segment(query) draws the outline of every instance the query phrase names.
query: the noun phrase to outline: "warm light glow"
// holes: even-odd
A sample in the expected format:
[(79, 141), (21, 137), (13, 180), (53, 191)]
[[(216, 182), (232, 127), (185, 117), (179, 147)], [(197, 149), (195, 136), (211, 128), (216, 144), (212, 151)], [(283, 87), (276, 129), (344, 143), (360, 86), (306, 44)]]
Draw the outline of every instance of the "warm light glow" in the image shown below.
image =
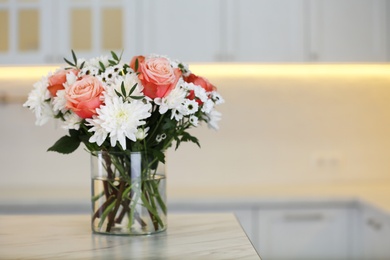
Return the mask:
[(289, 77), (321, 76), (332, 77), (367, 76), (371, 77), (373, 76), (377, 77), (379, 76), (390, 77), (390, 64), (261, 64), (229, 63), (223, 64), (212, 63), (208, 64), (190, 64), (190, 69), (193, 73), (210, 77)]
[(16, 80), (14, 81), (20, 80), (39, 79), (43, 76), (48, 75), (49, 71), (53, 72), (61, 66), (22, 66), (4, 67), (0, 66), (0, 82), (3, 80)]
[[(390, 77), (390, 64), (259, 64), (237, 63), (196, 63), (190, 65), (190, 69), (193, 73), (207, 77), (222, 77), (226, 78), (233, 77), (303, 77), (307, 76), (330, 77), (345, 77), (356, 76), (360, 77), (364, 76), (373, 77)], [(0, 67), (0, 82), (4, 80), (37, 80), (60, 67), (58, 64), (51, 66), (20, 66)]]

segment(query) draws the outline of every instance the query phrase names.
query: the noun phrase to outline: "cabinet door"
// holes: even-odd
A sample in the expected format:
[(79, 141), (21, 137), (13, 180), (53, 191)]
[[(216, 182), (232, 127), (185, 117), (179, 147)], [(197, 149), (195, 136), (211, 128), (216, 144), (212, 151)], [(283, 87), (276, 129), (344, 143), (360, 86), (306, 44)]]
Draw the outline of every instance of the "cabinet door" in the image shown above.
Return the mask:
[(390, 259), (390, 215), (380, 211), (372, 207), (365, 206), (363, 210), (362, 224), (363, 230), (363, 241), (364, 259), (381, 260)]
[(217, 59), (217, 55), (220, 47), (219, 42), (220, 33), (225, 33), (220, 30), (220, 0), (190, 0), (186, 1), (180, 0), (167, 0), (163, 1), (151, 0), (144, 0), (140, 10), (141, 28), (134, 37), (141, 37), (142, 43), (139, 47), (138, 51), (142, 53), (155, 53), (169, 56), (185, 62), (198, 61), (213, 61)]
[(270, 1), (266, 0), (246, 0), (242, 1), (236, 1), (231, 4), (236, 5), (232, 12), (230, 19), (236, 20), (228, 29), (234, 31), (231, 41), (235, 41), (235, 51), (232, 57), (238, 61), (273, 62), (278, 62), (293, 61), (298, 62), (304, 60), (304, 9), (302, 0), (289, 0), (291, 1), (277, 0)]
[(349, 216), (348, 209), (295, 209), (287, 210), (281, 209), (259, 210), (259, 223), (258, 227), (259, 239), (258, 250), (264, 259), (298, 259), (302, 260), (307, 259), (313, 260), (318, 259), (347, 259), (349, 254), (349, 245), (348, 238), (350, 229), (348, 223)]
[(134, 55), (134, 49), (137, 41), (134, 35), (134, 30), (138, 25), (136, 22), (136, 6), (135, 1), (85, 0), (86, 1), (70, 0), (65, 1), (58, 1), (57, 19), (53, 19), (53, 35), (55, 35), (53, 42), (55, 49), (53, 60), (57, 62), (63, 62), (63, 57), (71, 58), (70, 49), (75, 50), (78, 57), (87, 58), (103, 55), (109, 55), (109, 51), (114, 51), (118, 53), (125, 51), (127, 55), (124, 57), (130, 57), (129, 52)]
[(338, 61), (355, 62), (378, 61), (385, 61), (390, 57), (387, 57), (388, 39), (388, 32), (386, 16), (386, 1), (380, 0), (314, 0), (308, 2), (307, 16), (308, 34), (309, 41), (308, 48), (310, 60), (315, 61), (337, 62)]
[(4, 64), (32, 64), (48, 62), (50, 51), (51, 42), (50, 31), (50, 24), (49, 22), (52, 17), (51, 9), (52, 7), (52, 2), (48, 0), (37, 0), (25, 1), (10, 0), (6, 1), (0, 1), (0, 62)]

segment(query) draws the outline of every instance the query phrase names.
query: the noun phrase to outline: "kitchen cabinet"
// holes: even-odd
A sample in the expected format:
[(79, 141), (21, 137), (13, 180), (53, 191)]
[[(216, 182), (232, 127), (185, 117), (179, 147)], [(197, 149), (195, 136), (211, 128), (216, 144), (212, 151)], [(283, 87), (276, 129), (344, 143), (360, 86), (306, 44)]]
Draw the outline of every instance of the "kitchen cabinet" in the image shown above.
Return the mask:
[(342, 62), (381, 62), (390, 60), (390, 3), (385, 0), (292, 0), (288, 1), (280, 0), (224, 0), (191, 0), (185, 1), (177, 0), (111, 1), (107, 0), (91, 1), (68, 1), (50, 0), (22, 1), (10, 0), (0, 3), (0, 30), (3, 36), (0, 41), (0, 62), (7, 64), (28, 63), (56, 63), (63, 62), (62, 57), (69, 56), (69, 49), (75, 49), (80, 57), (88, 58), (104, 54), (111, 50), (120, 51), (124, 50), (125, 57), (147, 53), (158, 53), (189, 62), (233, 61), (248, 62)]
[(219, 60), (218, 56), (222, 55), (221, 51), (223, 35), (225, 32), (221, 27), (221, 12), (220, 8), (224, 5), (224, 1), (214, 0), (191, 1), (173, 0), (160, 1), (150, 0), (144, 0), (140, 6), (137, 24), (141, 25), (132, 36), (135, 40), (139, 39), (139, 44), (134, 51), (141, 53), (155, 53), (164, 55), (184, 61), (190, 61), (194, 62)]
[(350, 236), (351, 230), (348, 224), (350, 221), (350, 213), (348, 208), (293, 208), (291, 209), (277, 209), (259, 210), (259, 216), (258, 233), (259, 237), (257, 247), (259, 251), (265, 259), (302, 259), (300, 260), (309, 259), (349, 259), (351, 244)]
[(175, 202), (169, 205), (170, 212), (179, 213), (199, 212), (203, 213), (218, 212), (233, 212), (239, 221), (253, 245), (263, 258), (269, 260), (276, 259), (281, 260), (285, 259), (314, 260), (331, 259), (372, 260), (390, 260), (390, 215), (375, 208), (367, 203), (355, 200), (339, 201), (335, 200), (329, 201), (256, 201), (252, 201), (221, 203), (214, 201), (198, 203), (179, 203)]
[(390, 216), (376, 208), (365, 204), (361, 210), (361, 220), (362, 234), (361, 238), (362, 250), (363, 259), (378, 260), (386, 260), (390, 258)]
[(255, 62), (299, 62), (305, 60), (304, 4), (304, 0), (293, 0), (289, 1), (279, 0), (272, 1), (262, 0), (231, 1), (232, 8), (227, 20), (232, 25), (227, 27), (228, 33), (232, 37), (227, 40), (232, 41), (232, 46), (227, 56), (236, 61)]
[(307, 53), (307, 57), (309, 61), (333, 62), (364, 62), (373, 61), (380, 62), (389, 60), (389, 49), (390, 45), (389, 30), (389, 2), (382, 0), (346, 0), (342, 1), (334, 0), (313, 0), (307, 2), (306, 11), (306, 19)]

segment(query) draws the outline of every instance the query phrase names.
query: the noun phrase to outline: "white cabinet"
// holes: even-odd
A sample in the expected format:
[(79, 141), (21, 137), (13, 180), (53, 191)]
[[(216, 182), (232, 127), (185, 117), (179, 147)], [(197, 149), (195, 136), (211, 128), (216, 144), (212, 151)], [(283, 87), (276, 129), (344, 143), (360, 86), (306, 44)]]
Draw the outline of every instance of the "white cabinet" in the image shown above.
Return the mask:
[(379, 62), (389, 60), (389, 50), (390, 44), (389, 39), (389, 16), (388, 1), (382, 0), (313, 0), (308, 2), (306, 13), (307, 17), (306, 26), (308, 43), (307, 48), (308, 56), (308, 60), (313, 61), (336, 62), (340, 61), (353, 62), (360, 62), (375, 61)]
[(349, 259), (351, 245), (350, 234), (351, 230), (348, 224), (350, 221), (350, 213), (348, 208), (287, 208), (285, 209), (276, 209), (260, 210), (258, 218), (259, 222), (258, 227), (258, 245), (256, 246), (264, 259), (298, 259), (302, 260), (307, 259), (313, 260), (318, 259)]
[(223, 1), (215, 0), (198, 0), (194, 1), (172, 0), (159, 1), (153, 0), (143, 0), (138, 13), (140, 29), (136, 30), (133, 35), (134, 39), (141, 37), (141, 43), (136, 49), (140, 54), (155, 53), (166, 55), (186, 62), (193, 61), (211, 61), (216, 60), (221, 48), (221, 40), (225, 32), (221, 30), (221, 13), (220, 6), (223, 5)]
[(111, 50), (119, 51), (124, 50), (125, 58), (138, 54), (154, 53), (163, 54), (188, 62), (234, 61), (249, 62), (287, 62), (320, 61), (330, 62), (345, 61), (349, 62), (380, 61), (390, 61), (390, 2), (385, 0), (243, 0), (171, 0), (161, 1), (157, 0), (129, 1), (119, 0), (73, 1), (47, 0), (25, 1), (10, 0), (0, 2), (0, 31), (4, 37), (0, 38), (0, 55), (1, 63), (54, 63), (62, 62), (62, 56), (69, 56), (69, 49), (75, 49), (79, 55), (87, 58), (104, 54)]
[(361, 228), (362, 226), (362, 239), (363, 259), (378, 260), (386, 260), (390, 259), (390, 216), (379, 210), (371, 206), (365, 205), (362, 209)]
[(258, 202), (254, 201), (229, 203), (216, 201), (184, 203), (174, 203), (169, 206), (170, 212), (180, 213), (209, 212), (227, 212), (234, 213), (256, 249), (263, 259), (272, 260), (326, 260), (390, 260), (390, 215), (377, 209), (366, 203), (353, 200), (341, 201), (333, 200), (331, 201), (318, 201), (276, 202), (266, 201)]
[(294, 62), (304, 61), (305, 56), (304, 29), (304, 0), (290, 0), (292, 1), (276, 0), (271, 1), (265, 0), (246, 0), (242, 1), (236, 1), (231, 3), (234, 7), (229, 15), (228, 21), (233, 23), (226, 29), (231, 32), (227, 34), (231, 36), (232, 47), (229, 54), (232, 60), (240, 61), (259, 62)]

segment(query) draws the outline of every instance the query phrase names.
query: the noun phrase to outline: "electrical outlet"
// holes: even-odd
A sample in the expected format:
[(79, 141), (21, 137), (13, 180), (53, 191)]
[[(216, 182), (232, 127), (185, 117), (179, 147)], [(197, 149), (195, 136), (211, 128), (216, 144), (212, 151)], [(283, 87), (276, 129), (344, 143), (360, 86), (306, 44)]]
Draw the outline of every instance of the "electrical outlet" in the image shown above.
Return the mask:
[(313, 153), (311, 160), (311, 164), (313, 168), (319, 171), (326, 172), (337, 172), (341, 170), (343, 166), (344, 162), (344, 157), (342, 153), (338, 151), (320, 151)]

